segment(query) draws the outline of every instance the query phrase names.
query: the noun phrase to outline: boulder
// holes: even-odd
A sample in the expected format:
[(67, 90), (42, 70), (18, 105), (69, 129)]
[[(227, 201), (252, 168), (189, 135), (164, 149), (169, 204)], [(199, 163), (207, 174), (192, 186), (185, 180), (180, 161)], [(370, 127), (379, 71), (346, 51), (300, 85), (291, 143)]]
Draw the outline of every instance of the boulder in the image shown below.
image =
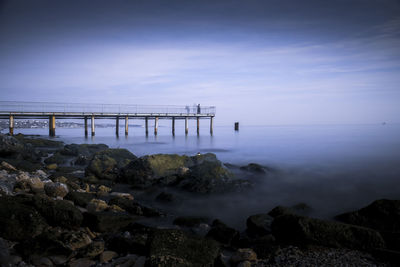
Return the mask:
[(40, 196), (35, 196), (33, 203), (34, 206), (46, 220), (50, 225), (55, 226), (59, 226), (70, 229), (76, 228), (80, 226), (83, 220), (83, 216), (79, 209), (72, 204), (68, 201), (64, 200), (53, 200), (49, 198)]
[(5, 134), (0, 134), (0, 156), (3, 157), (7, 157), (16, 155), (20, 153), (24, 150), (24, 145), (15, 138), (11, 136), (3, 135)]
[(240, 248), (233, 254), (231, 258), (231, 262), (234, 264), (237, 264), (241, 262), (248, 261), (253, 261), (257, 260), (257, 254), (250, 248)]
[(98, 232), (115, 232), (122, 228), (127, 226), (132, 222), (138, 219), (138, 217), (135, 217), (123, 212), (102, 211), (100, 212), (90, 212), (84, 213), (84, 225), (88, 227), (92, 230)]
[(99, 257), (100, 263), (104, 263), (109, 261), (118, 256), (118, 254), (117, 253), (113, 251), (108, 250), (103, 252), (102, 252)]
[(249, 163), (248, 165), (240, 167), (240, 170), (242, 170), (253, 173), (258, 174), (264, 174), (268, 171), (270, 171), (271, 170), (267, 167), (254, 163)]
[(15, 167), (5, 161), (2, 161), (0, 165), (0, 168), (6, 170), (10, 172), (15, 172), (18, 170)]
[(377, 230), (381, 231), (400, 232), (400, 200), (395, 200), (381, 199), (373, 202), (369, 205), (357, 211), (342, 214), (335, 217), (338, 220), (347, 223), (371, 228)]
[(104, 201), (99, 199), (92, 199), (87, 205), (87, 207), (86, 207), (89, 212), (96, 212), (103, 211), (109, 208), (108, 204)]
[(142, 255), (146, 255), (148, 253), (147, 244), (149, 234), (145, 232), (133, 232), (132, 234), (129, 232), (125, 232), (123, 233), (118, 233), (112, 236), (107, 239), (107, 246), (108, 248), (121, 254), (134, 253)]
[(95, 198), (95, 194), (91, 193), (83, 192), (70, 191), (65, 197), (66, 200), (69, 200), (74, 202), (74, 204), (82, 207), (86, 207), (91, 200)]
[(385, 243), (382, 237), (378, 232), (371, 229), (352, 225), (317, 219), (291, 214), (285, 214), (275, 218), (272, 224), (272, 233), (280, 244), (292, 244), (301, 246), (308, 245), (321, 245), (323, 246), (365, 250), (385, 247)]
[(8, 196), (0, 197), (0, 237), (10, 240), (20, 241), (25, 239), (34, 237), (42, 233), (44, 229), (48, 227), (48, 226), (45, 220), (37, 210), (33, 207), (25, 203), (24, 199), (18, 196), (14, 197)]
[(56, 198), (58, 197), (63, 198), (67, 195), (69, 191), (67, 185), (62, 183), (56, 182), (55, 183), (49, 182), (44, 185), (44, 189), (46, 193), (49, 197), (53, 197)]
[(80, 255), (83, 255), (81, 256), (85, 257), (93, 258), (103, 253), (104, 249), (105, 246), (103, 241), (94, 241), (92, 242), (81, 250)]
[(88, 157), (93, 155), (93, 154), (98, 152), (103, 151), (109, 148), (107, 145), (103, 144), (68, 144), (67, 146), (66, 144), (62, 150), (60, 150), (60, 154), (68, 156), (78, 156), (80, 155)]
[(219, 253), (219, 246), (217, 242), (211, 239), (187, 235), (183, 231), (166, 229), (164, 230), (157, 230), (153, 233), (149, 243), (150, 266), (212, 266)]
[(156, 196), (156, 201), (160, 202), (164, 202), (167, 203), (172, 202), (176, 200), (176, 198), (173, 194), (166, 192), (162, 192)]
[(45, 159), (44, 162), (48, 165), (55, 164), (60, 165), (64, 164), (68, 161), (68, 157), (65, 156), (60, 153), (61, 152), (56, 152), (51, 156)]
[(214, 220), (212, 224), (212, 228), (211, 229), (207, 234), (206, 236), (212, 238), (220, 243), (224, 245), (230, 246), (230, 245), (238, 240), (240, 236), (240, 233), (236, 230), (228, 226), (219, 220)]
[(100, 179), (115, 181), (119, 173), (119, 169), (125, 167), (131, 161), (136, 159), (137, 157), (127, 150), (125, 149), (107, 149), (102, 151), (95, 153), (86, 170), (86, 176), (93, 175)]
[(267, 214), (257, 214), (249, 217), (246, 222), (247, 228), (247, 233), (251, 236), (263, 236), (271, 233), (271, 228), (272, 222), (274, 218)]
[(269, 211), (268, 214), (269, 215), (274, 218), (284, 214), (295, 214), (303, 216), (307, 216), (312, 210), (312, 208), (306, 204), (304, 203), (299, 203), (295, 205), (290, 207), (280, 206), (278, 206)]
[(109, 205), (116, 205), (118, 206), (129, 213), (133, 215), (142, 215), (148, 217), (157, 217), (163, 214), (160, 213), (160, 212), (155, 209), (141, 205), (136, 201), (129, 199), (125, 197), (114, 197), (116, 198), (112, 198), (109, 202)]

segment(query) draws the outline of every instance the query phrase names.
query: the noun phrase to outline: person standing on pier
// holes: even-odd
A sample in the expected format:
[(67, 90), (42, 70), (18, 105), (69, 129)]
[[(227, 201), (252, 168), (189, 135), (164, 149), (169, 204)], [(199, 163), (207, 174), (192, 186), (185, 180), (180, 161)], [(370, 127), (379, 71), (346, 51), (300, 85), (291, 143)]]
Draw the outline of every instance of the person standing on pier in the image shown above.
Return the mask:
[(201, 112), (200, 104), (198, 104), (197, 107), (197, 114), (200, 114)]

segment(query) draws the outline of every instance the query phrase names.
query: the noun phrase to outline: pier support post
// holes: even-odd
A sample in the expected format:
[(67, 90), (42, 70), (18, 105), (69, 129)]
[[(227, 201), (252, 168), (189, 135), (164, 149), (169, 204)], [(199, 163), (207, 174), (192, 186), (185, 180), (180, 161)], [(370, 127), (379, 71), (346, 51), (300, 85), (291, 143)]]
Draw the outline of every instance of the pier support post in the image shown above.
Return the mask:
[(147, 137), (148, 135), (148, 117), (145, 117), (145, 133)]
[(172, 117), (172, 134), (174, 137), (175, 133), (175, 117)]
[(9, 120), (9, 134), (12, 135), (14, 134), (14, 116), (12, 115), (10, 115)]
[(88, 135), (88, 129), (87, 116), (85, 116), (84, 119), (84, 127), (85, 137), (89, 136)]
[(157, 135), (158, 129), (158, 117), (155, 117), (154, 133), (154, 135)]
[(119, 118), (117, 115), (116, 120), (116, 136), (119, 136)]
[(188, 117), (185, 117), (185, 135), (188, 135)]
[(197, 135), (201, 134), (200, 133), (200, 119), (201, 118), (197, 117)]
[(49, 136), (55, 136), (55, 115), (51, 115), (50, 117), (49, 115)]
[(125, 119), (125, 134), (127, 137), (128, 133), (128, 116), (126, 116)]
[(210, 117), (210, 134), (213, 135), (213, 117)]
[(91, 117), (91, 136), (95, 136), (95, 118), (93, 114)]

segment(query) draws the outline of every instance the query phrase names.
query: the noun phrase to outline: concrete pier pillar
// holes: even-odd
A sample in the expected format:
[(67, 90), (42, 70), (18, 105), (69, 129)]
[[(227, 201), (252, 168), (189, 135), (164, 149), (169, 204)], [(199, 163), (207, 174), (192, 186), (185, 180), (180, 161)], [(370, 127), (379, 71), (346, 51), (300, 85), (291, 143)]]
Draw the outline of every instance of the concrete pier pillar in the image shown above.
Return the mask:
[(185, 135), (188, 135), (188, 117), (185, 117)]
[(85, 137), (89, 136), (88, 135), (88, 127), (87, 118), (85, 115), (84, 120), (84, 127)]
[(172, 134), (174, 137), (175, 133), (175, 117), (172, 117)]
[(49, 136), (55, 136), (55, 115), (51, 115), (50, 117), (49, 115)]
[(145, 133), (147, 137), (148, 135), (148, 117), (145, 117)]
[(200, 133), (200, 119), (201, 118), (197, 117), (197, 135), (201, 134)]
[(158, 131), (158, 117), (155, 117), (154, 131), (154, 135), (157, 135)]
[(91, 117), (91, 135), (94, 136), (95, 136), (95, 118), (93, 114)]
[(210, 117), (210, 134), (213, 135), (213, 117)]
[(9, 120), (9, 134), (12, 135), (14, 134), (14, 116), (12, 115), (10, 115)]
[(125, 134), (127, 137), (128, 133), (128, 116), (126, 116), (125, 119)]
[(117, 115), (116, 120), (116, 136), (119, 136), (119, 118)]

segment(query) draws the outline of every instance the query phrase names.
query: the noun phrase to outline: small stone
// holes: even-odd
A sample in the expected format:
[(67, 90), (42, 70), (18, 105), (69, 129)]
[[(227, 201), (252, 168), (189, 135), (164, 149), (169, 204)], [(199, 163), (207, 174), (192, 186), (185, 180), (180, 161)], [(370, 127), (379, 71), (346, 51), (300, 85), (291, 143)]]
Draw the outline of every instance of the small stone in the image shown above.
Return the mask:
[(56, 178), (55, 177), (54, 182), (65, 183), (63, 184), (67, 183), (68, 179), (67, 178), (63, 176), (60, 176)]
[(112, 192), (110, 195), (110, 196), (115, 197), (119, 197), (129, 199), (129, 200), (133, 200), (134, 198), (131, 194), (127, 193), (116, 192)]
[(89, 212), (95, 212), (102, 211), (106, 210), (109, 206), (108, 205), (105, 201), (98, 199), (93, 199), (88, 203), (87, 207), (86, 207)]
[(240, 248), (242, 249), (238, 249), (238, 250), (231, 258), (231, 262), (233, 263), (237, 263), (245, 261), (252, 261), (257, 259), (257, 255), (256, 254), (252, 249), (248, 248)]
[(8, 163), (4, 161), (2, 161), (1, 164), (1, 168), (9, 171), (17, 171), (17, 169), (15, 167)]
[(114, 204), (114, 205), (109, 206), (109, 208), (107, 208), (111, 211), (116, 212), (125, 212), (125, 210), (118, 206)]
[(53, 183), (49, 182), (51, 183), (46, 183), (44, 187), (46, 194), (50, 197), (59, 197), (63, 198), (67, 195), (69, 191), (67, 186), (65, 184), (56, 182), (57, 183)]
[(109, 193), (112, 189), (103, 185), (100, 185), (97, 190), (97, 192), (104, 193)]
[(251, 262), (249, 261), (244, 261), (239, 263), (235, 266), (240, 267), (251, 267)]
[(101, 253), (99, 257), (101, 263), (104, 263), (109, 261), (114, 258), (118, 256), (118, 254), (116, 252), (112, 251), (105, 251)]
[(92, 243), (88, 245), (85, 249), (85, 256), (93, 258), (100, 254), (104, 251), (104, 242), (102, 241), (93, 241)]
[(55, 255), (53, 256), (49, 256), (49, 259), (56, 265), (61, 265), (66, 263), (68, 259), (67, 258), (66, 256), (62, 255)]
[(55, 163), (51, 163), (53, 164), (49, 164), (45, 167), (49, 170), (54, 170), (58, 168), (58, 165)]
[(69, 267), (89, 267), (95, 264), (96, 262), (88, 258), (83, 258), (72, 261), (69, 263)]

